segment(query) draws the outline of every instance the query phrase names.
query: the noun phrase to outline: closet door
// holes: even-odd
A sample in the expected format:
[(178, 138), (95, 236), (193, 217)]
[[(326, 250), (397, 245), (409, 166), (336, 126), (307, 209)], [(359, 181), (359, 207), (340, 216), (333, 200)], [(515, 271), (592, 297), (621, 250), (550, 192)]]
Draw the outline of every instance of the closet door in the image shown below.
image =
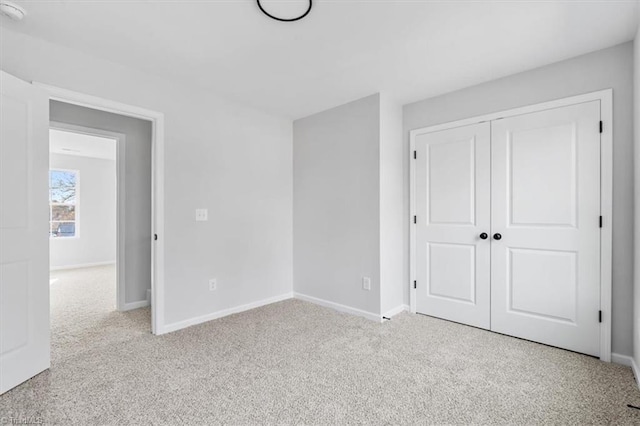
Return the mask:
[(492, 121), (492, 182), (491, 327), (494, 331), (596, 356), (599, 355), (600, 237), (599, 221), (600, 211), (600, 101), (594, 101), (500, 120)]
[(482, 123), (433, 133), (418, 135), (415, 140), (416, 154), (416, 263), (416, 306), (417, 312), (488, 329), (490, 325), (490, 229), (490, 123)]

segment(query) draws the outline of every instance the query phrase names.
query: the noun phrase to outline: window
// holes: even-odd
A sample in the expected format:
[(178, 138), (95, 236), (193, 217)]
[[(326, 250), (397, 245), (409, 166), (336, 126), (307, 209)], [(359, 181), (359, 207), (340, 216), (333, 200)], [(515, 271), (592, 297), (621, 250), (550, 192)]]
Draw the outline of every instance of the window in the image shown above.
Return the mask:
[(50, 236), (55, 238), (70, 237), (75, 237), (77, 233), (77, 212), (78, 190), (78, 171), (62, 170), (50, 170), (49, 179), (50, 219)]

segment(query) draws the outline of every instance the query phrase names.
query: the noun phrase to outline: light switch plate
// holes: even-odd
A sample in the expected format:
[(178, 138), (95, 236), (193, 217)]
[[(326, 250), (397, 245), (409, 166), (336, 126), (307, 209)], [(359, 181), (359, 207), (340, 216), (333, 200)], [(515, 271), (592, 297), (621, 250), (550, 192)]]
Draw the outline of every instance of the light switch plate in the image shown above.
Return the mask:
[(371, 278), (367, 277), (363, 277), (362, 280), (362, 284), (363, 290), (371, 291)]
[(196, 221), (207, 221), (208, 219), (208, 210), (206, 209), (196, 209)]

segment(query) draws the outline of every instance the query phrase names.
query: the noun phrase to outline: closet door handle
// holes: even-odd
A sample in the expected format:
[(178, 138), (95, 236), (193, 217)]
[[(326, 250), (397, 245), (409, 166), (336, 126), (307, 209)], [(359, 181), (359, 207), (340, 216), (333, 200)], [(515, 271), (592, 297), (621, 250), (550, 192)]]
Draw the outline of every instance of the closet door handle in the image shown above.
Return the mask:
[(484, 233), (482, 233), (479, 235), (480, 239), (485, 240), (488, 238), (488, 234), (483, 232)]
[(496, 240), (500, 240), (502, 239), (502, 235), (499, 233), (497, 233), (493, 235), (493, 238)]

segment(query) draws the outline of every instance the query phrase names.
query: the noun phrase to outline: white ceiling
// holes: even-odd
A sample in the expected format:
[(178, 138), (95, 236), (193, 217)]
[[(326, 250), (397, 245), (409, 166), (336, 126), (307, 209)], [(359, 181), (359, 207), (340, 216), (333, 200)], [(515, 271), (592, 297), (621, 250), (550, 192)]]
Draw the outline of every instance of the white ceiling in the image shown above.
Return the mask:
[[(177, 79), (211, 89), (224, 96), (264, 110), (294, 118), (300, 117), (380, 91), (388, 92), (403, 104), (483, 82), (631, 40), (636, 28), (636, 1), (441, 1), (419, 0), (316, 0), (309, 17), (295, 23), (276, 22), (261, 14), (254, 0), (118, 1), (91, 0), (73, 1), (16, 1), (29, 10), (27, 18), (19, 23), (2, 21), (7, 27), (172, 79)], [(264, 0), (265, 6), (272, 13), (290, 17), (306, 8), (307, 0)]]
[(101, 137), (54, 129), (50, 129), (49, 134), (49, 140), (50, 152), (60, 154), (114, 160), (116, 159), (116, 143), (114, 139)]

